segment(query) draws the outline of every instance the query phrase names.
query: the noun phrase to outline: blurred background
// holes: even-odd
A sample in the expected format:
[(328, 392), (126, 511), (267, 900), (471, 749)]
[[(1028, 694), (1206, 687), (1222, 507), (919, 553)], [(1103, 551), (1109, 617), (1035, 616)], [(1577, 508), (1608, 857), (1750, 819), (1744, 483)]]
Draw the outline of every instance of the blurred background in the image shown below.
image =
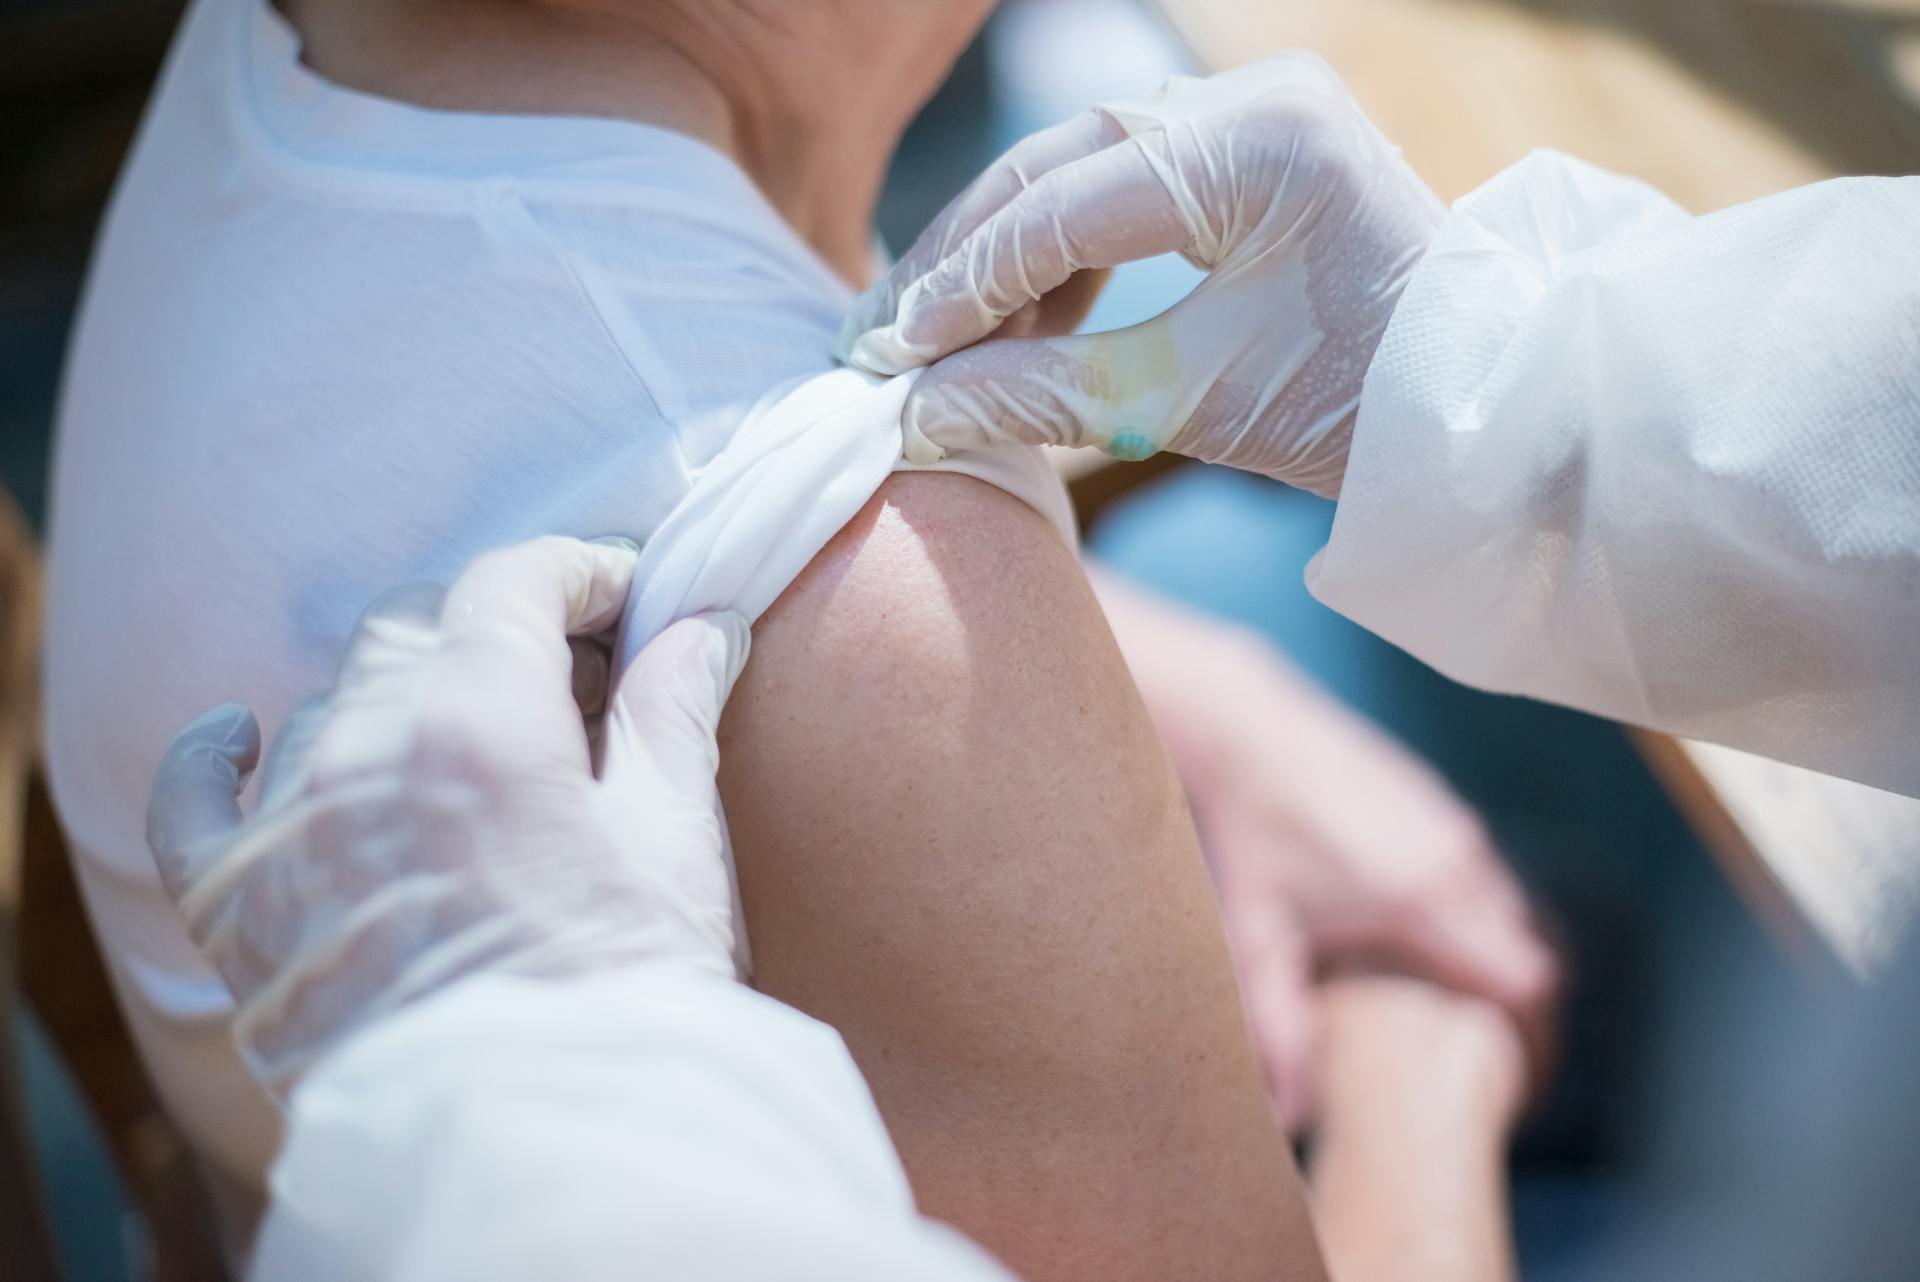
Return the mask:
[[(1608, 1260), (1700, 1189), (1725, 1188), (1728, 1172), (1795, 1152), (1790, 1125), (1747, 1144), (1776, 1102), (1752, 1069), (1763, 1059), (1812, 1083), (1822, 1070), (1769, 1049), (1794, 1044), (1896, 954), (1913, 884), (1876, 873), (1853, 898), (1809, 896), (1805, 870), (1869, 866), (1920, 845), (1912, 810), (1788, 774), (1640, 740), (1585, 717), (1457, 688), (1317, 605), (1297, 572), (1324, 541), (1331, 505), (1255, 480), (1186, 464), (1083, 477), (1077, 486), (1093, 554), (1146, 585), (1255, 627), (1336, 693), (1425, 754), (1484, 814), (1556, 929), (1572, 963), (1562, 1078), (1522, 1138), (1514, 1182), (1523, 1265), (1529, 1278), (1666, 1276)], [(1653, 182), (1699, 212), (1838, 174), (1920, 171), (1920, 0), (1008, 0), (903, 143), (879, 213), (882, 236), (897, 253), (962, 185), (1015, 140), (1097, 101), (1147, 90), (1170, 73), (1216, 70), (1286, 46), (1318, 48), (1445, 199), (1457, 198), (1536, 146), (1555, 146)], [(0, 0), (0, 642), (0, 1209), (0, 1277), (131, 1280), (218, 1277), (179, 1140), (155, 1108), (113, 1010), (33, 767), (32, 641), (49, 438), (61, 360), (92, 236), (180, 7), (171, 0)], [(1119, 270), (1088, 324), (1107, 329), (1158, 313), (1198, 279), (1184, 262), (1167, 258)], [(1912, 1109), (1888, 1117), (1893, 1136), (1920, 1152)], [(1728, 1256), (1675, 1277), (1745, 1277)], [(1911, 1206), (1920, 1185), (1882, 1185), (1880, 1195)], [(1840, 808), (1843, 820), (1808, 825), (1806, 807)]]

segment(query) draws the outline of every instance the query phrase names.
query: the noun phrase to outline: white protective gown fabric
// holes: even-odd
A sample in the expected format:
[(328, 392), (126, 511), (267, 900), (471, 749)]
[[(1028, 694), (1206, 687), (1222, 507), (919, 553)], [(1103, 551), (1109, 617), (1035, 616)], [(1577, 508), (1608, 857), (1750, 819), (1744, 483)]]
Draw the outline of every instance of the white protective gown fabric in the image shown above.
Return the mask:
[(657, 963), (561, 982), (480, 974), (357, 1034), (319, 1064), (291, 1097), (287, 1144), (272, 1173), (273, 1199), (248, 1276), (260, 1282), (522, 1282), (529, 1278), (677, 1282), (845, 1282), (849, 1279), (911, 1279), (915, 1282), (1012, 1282), (1010, 1275), (956, 1232), (917, 1215), (906, 1178), (864, 1082), (832, 1029), (742, 986), (672, 963)]
[[(626, 535), (644, 543), (643, 596), (626, 640), (630, 652), (690, 603), (756, 615), (896, 465), (903, 382), (882, 385), (834, 368), (830, 351), (852, 293), (798, 238), (729, 158), (687, 137), (628, 121), (431, 112), (345, 90), (303, 68), (296, 35), (264, 0), (193, 0), (174, 43), (97, 247), (63, 387), (53, 491), (45, 670), (46, 753), (84, 894), (136, 1037), (161, 1092), (193, 1144), (238, 1185), (258, 1188), (278, 1135), (277, 1115), (233, 1050), (227, 989), (189, 940), (157, 877), (142, 831), (152, 775), (175, 729), (210, 706), (234, 700), (253, 707), (270, 737), (296, 700), (329, 684), (356, 617), (380, 592), (409, 581), (448, 582), (481, 551), (545, 534)], [(1064, 492), (1037, 451), (959, 459), (951, 466), (1022, 496), (1072, 537)]]
[(1537, 154), (1459, 202), (1409, 286), (1370, 369), (1330, 543), (1309, 569), (1309, 586), (1322, 601), (1465, 684), (1549, 700), (1666, 732), (1721, 743), (1908, 795), (1920, 795), (1920, 178), (1836, 180), (1696, 218), (1648, 187), (1553, 153)]

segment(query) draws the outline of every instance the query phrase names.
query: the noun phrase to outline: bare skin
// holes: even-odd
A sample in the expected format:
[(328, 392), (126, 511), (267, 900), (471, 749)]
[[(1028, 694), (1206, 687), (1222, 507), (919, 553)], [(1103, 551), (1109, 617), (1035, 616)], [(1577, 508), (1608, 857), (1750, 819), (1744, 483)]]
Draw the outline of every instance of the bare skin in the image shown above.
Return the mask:
[(839, 1027), (872, 1086), (925, 1211), (964, 1228), (1028, 1279), (1311, 1278), (1321, 1276), (1300, 1189), (1244, 1031), (1217, 914), (1181, 792), (1079, 565), (1035, 514), (1003, 494), (962, 477), (895, 476), (760, 621), (751, 658), (722, 723), (722, 779), (760, 987)]
[(1342, 1282), (1507, 1282), (1515, 1277), (1506, 1186), (1506, 1146), (1527, 1090), (1527, 1051), (1520, 1031), (1495, 1005), (1402, 977), (1369, 977), (1334, 981), (1323, 990), (1322, 1111), (1312, 1167), (1315, 1215), (1330, 1268)]

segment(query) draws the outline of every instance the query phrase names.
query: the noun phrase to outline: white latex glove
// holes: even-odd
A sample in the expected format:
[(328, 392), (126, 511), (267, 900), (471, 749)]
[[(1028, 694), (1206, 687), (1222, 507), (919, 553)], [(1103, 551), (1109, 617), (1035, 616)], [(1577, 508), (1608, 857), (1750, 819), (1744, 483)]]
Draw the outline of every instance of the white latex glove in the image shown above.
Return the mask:
[(629, 593), (636, 557), (633, 547), (549, 537), (482, 557), (447, 591), (421, 586), (391, 591), (363, 615), (333, 688), (293, 713), (268, 758), (256, 813), (243, 819), (237, 800), (260, 756), (260, 730), (250, 711), (234, 704), (215, 709), (181, 731), (159, 768), (149, 812), (148, 842), (194, 937), (236, 997), (235, 1038), (261, 1081), (284, 1094), (304, 1069), (359, 1027), (479, 970), (551, 978), (648, 960), (677, 961), (733, 978), (734, 901), (715, 780), (717, 719), (748, 652), (749, 628), (737, 615), (695, 617), (668, 628), (633, 663), (608, 702), (598, 778), (576, 692), (577, 640), (611, 630)]
[[(1175, 77), (1149, 98), (1105, 105), (1018, 145), (950, 205), (889, 276), (858, 300), (841, 339), (843, 359), (885, 375), (933, 363), (908, 397), (902, 420), (910, 462), (1006, 441), (1097, 446), (1118, 459), (1143, 459), (1163, 449), (1264, 474), (1329, 496), (1337, 493), (1364, 376), (1408, 278), (1445, 214), (1444, 208), (1358, 108), (1333, 70), (1311, 54), (1285, 54), (1203, 80)], [(960, 352), (1080, 273), (1176, 250), (1210, 274), (1189, 297), (1150, 322), (1112, 333), (990, 342)]]

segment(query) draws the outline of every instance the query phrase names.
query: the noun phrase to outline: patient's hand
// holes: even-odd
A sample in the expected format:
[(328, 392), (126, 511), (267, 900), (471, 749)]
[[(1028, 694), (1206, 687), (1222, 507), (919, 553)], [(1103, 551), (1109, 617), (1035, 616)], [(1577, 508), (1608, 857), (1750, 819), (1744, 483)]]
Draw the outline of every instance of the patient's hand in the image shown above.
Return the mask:
[(1421, 981), (1386, 975), (1337, 979), (1323, 986), (1316, 995), (1324, 1029), (1319, 1063), (1321, 1128), (1329, 1130), (1362, 1125), (1393, 1128), (1403, 1143), (1412, 1138), (1408, 1127), (1448, 1128), (1496, 1146), (1502, 1144), (1524, 1105), (1529, 1078), (1525, 1043), (1517, 1026), (1486, 1001), (1460, 996)]
[(1299, 1127), (1311, 1110), (1317, 1011), (1308, 986), (1322, 967), (1354, 960), (1386, 965), (1495, 1002), (1527, 1029), (1541, 1028), (1557, 978), (1554, 957), (1533, 933), (1525, 900), (1477, 818), (1424, 763), (1289, 668), (1263, 640), (1100, 576), (1096, 583), (1118, 640), (1190, 796), (1213, 873), (1249, 1017), (1277, 1103), (1290, 1124)]

